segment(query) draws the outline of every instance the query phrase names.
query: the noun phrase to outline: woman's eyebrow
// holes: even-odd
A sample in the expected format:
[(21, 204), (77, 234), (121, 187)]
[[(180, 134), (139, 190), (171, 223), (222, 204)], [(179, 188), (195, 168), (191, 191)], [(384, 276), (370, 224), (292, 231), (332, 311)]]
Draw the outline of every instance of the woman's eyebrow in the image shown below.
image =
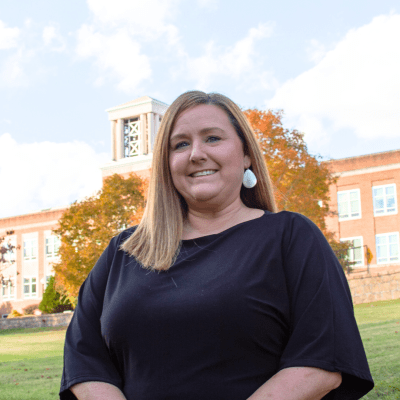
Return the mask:
[[(225, 132), (224, 130), (218, 127), (208, 127), (200, 130), (200, 134), (204, 134), (209, 132), (212, 131), (219, 131), (223, 133)], [(170, 137), (170, 139), (171, 141), (176, 139), (185, 138), (189, 135), (183, 132), (182, 133), (174, 134)]]

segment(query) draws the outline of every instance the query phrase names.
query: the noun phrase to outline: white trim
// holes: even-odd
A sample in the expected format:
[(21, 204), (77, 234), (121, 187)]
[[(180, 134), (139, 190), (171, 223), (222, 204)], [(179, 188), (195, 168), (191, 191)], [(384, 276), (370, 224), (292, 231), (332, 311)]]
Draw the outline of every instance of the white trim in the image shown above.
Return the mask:
[[(30, 224), (20, 225), (14, 224), (13, 227), (13, 231), (22, 230), (33, 228), (51, 225), (58, 225), (58, 220), (53, 220), (51, 221), (45, 222), (41, 222)], [(9, 229), (8, 228), (4, 229), (4, 232)], [(1, 223), (1, 219), (0, 221)]]
[[(373, 186), (372, 187), (372, 193), (373, 205), (374, 217), (386, 216), (389, 215), (395, 215), (398, 213), (397, 200), (397, 194), (396, 183), (391, 183), (389, 184)], [(387, 212), (386, 209), (386, 204), (384, 204), (384, 211), (385, 212), (376, 214), (375, 204), (374, 189), (383, 188), (385, 188), (389, 186), (394, 186), (394, 198), (395, 202), (394, 207), (395, 205), (395, 210), (391, 212)], [(384, 200), (386, 200), (386, 196), (384, 193)]]
[[(27, 299), (34, 298), (34, 299), (38, 298), (39, 287), (39, 283), (38, 276), (36, 275), (24, 275), (22, 278), (22, 297), (23, 299)], [(36, 283), (36, 290), (35, 295), (32, 295), (32, 283), (33, 285), (32, 279), (35, 278), (36, 280), (35, 285)], [(25, 287), (26, 283), (24, 281), (25, 279), (29, 279), (29, 284), (28, 282), (29, 288), (29, 295), (26, 295), (25, 291)]]
[[(24, 261), (27, 261), (38, 260), (38, 237), (36, 232), (36, 236), (30, 235), (27, 238), (24, 234), (22, 240), (22, 256)], [(25, 252), (26, 248), (25, 243), (27, 243), (28, 242), (32, 243), (31, 244), (31, 245), (26, 247), (30, 250), (28, 256), (25, 256)], [(36, 251), (32, 251), (32, 249), (36, 249)], [(36, 253), (33, 257), (32, 253)]]
[[(377, 234), (375, 235), (376, 253), (377, 264), (399, 264), (400, 262), (400, 255), (399, 236), (399, 232), (387, 232), (389, 233)], [(388, 238), (389, 235), (396, 235), (397, 237), (397, 241), (398, 253), (399, 255), (397, 260), (390, 261), (390, 254), (388, 254), (387, 261), (385, 261), (379, 262), (378, 255), (378, 249), (377, 238), (380, 237), (384, 237), (384, 236)], [(385, 245), (387, 246), (390, 244), (388, 243)]]
[[(359, 187), (354, 189), (346, 190), (341, 190), (337, 191), (337, 198), (338, 214), (338, 218), (339, 222), (360, 219), (362, 218), (361, 203), (361, 198), (360, 191)], [(349, 210), (349, 217), (345, 218), (341, 218), (339, 212), (339, 194), (341, 194), (348, 193), (356, 191), (357, 191), (358, 195), (359, 209), (359, 216), (353, 216), (355, 217), (350, 216), (351, 212), (350, 207)], [(350, 198), (348, 202), (349, 208), (350, 206)]]
[[(364, 249), (363, 236), (358, 236), (354, 237), (340, 238), (340, 242), (348, 241), (352, 240), (353, 241), (356, 239), (361, 239), (361, 264), (355, 264), (351, 266), (352, 268), (365, 266), (364, 255)], [(353, 261), (355, 260), (350, 260)]]
[(364, 168), (347, 171), (332, 173), (336, 177), (344, 177), (358, 175), (371, 173), (384, 171), (396, 169), (400, 169), (400, 163), (395, 163), (393, 164), (389, 164), (381, 166), (368, 167)]
[(15, 275), (13, 276), (9, 276), (7, 279), (6, 277), (4, 278), (7, 282), (10, 278), (11, 282), (11, 284), (7, 285), (6, 288), (8, 289), (8, 293), (10, 291), (10, 287), (13, 287), (14, 289), (14, 294), (12, 295), (3, 295), (3, 285), (0, 280), (1, 293), (1, 297), (3, 301), (5, 301), (14, 300), (16, 296), (16, 283), (15, 285), (16, 280), (16, 276)]
[[(51, 234), (46, 233), (44, 239), (44, 258), (48, 260), (51, 260), (58, 257), (58, 252), (59, 254), (58, 250), (56, 254), (54, 251), (54, 248), (56, 244), (55, 242), (57, 238), (58, 242), (59, 247), (58, 245), (59, 248), (61, 244), (61, 241), (59, 237), (57, 235)], [(47, 246), (48, 248), (47, 241), (49, 239), (51, 239), (52, 243), (50, 243), (50, 247), (51, 245), (53, 249), (53, 252), (48, 254), (47, 251)]]

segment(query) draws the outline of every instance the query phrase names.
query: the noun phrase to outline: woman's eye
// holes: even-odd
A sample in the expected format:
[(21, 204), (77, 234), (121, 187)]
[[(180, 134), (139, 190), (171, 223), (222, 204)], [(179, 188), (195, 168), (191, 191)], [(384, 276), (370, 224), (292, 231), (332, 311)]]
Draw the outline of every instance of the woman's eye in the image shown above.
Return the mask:
[(182, 147), (182, 145), (186, 144), (188, 142), (179, 142), (181, 143), (177, 143), (175, 146), (175, 149), (178, 149)]
[[(181, 148), (188, 144), (189, 143), (184, 141), (176, 144), (174, 148), (176, 150)], [(207, 136), (207, 141), (213, 142), (221, 140), (219, 139), (221, 138), (214, 136), (209, 136), (208, 138)]]

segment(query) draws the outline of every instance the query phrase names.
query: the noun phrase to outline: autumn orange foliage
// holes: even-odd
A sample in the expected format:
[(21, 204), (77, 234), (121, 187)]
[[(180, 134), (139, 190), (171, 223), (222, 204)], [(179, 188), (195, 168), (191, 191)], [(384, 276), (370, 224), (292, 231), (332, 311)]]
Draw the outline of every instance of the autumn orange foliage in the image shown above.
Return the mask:
[(343, 268), (349, 267), (346, 257), (349, 245), (335, 240), (334, 233), (327, 230), (325, 219), (334, 213), (329, 209), (329, 186), (337, 181), (321, 161), (322, 157), (318, 155), (314, 156), (309, 153), (302, 133), (295, 129), (291, 130), (284, 128), (282, 123), (283, 111), (262, 111), (255, 109), (249, 109), (244, 112), (257, 137), (265, 159), (275, 190), (275, 198), (278, 209), (301, 213), (309, 218), (319, 227), (338, 256)]
[(122, 230), (139, 223), (144, 211), (146, 190), (149, 183), (133, 174), (125, 179), (119, 175), (115, 174), (104, 180), (102, 189), (97, 194), (82, 201), (73, 203), (64, 213), (59, 222), (59, 227), (53, 232), (61, 238), (60, 261), (54, 265), (56, 289), (68, 295), (71, 302), (75, 303), (81, 285), (112, 238)]

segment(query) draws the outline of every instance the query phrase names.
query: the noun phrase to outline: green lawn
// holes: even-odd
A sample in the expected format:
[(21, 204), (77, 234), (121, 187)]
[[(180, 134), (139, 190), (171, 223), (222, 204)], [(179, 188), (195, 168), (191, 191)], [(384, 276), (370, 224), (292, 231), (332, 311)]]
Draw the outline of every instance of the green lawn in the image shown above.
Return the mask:
[[(4, 330), (0, 331), (0, 400), (57, 400), (62, 371), (62, 362), (63, 346), (66, 328), (61, 327), (57, 328), (41, 328)], [(367, 400), (383, 399), (388, 400), (400, 400), (400, 300), (385, 301), (359, 305), (355, 306), (355, 313), (373, 377), (375, 381), (375, 388), (362, 399)]]
[(0, 330), (0, 400), (57, 400), (59, 391), (62, 371), (63, 359), (63, 349), (66, 327), (58, 327), (52, 328), (47, 328)]

